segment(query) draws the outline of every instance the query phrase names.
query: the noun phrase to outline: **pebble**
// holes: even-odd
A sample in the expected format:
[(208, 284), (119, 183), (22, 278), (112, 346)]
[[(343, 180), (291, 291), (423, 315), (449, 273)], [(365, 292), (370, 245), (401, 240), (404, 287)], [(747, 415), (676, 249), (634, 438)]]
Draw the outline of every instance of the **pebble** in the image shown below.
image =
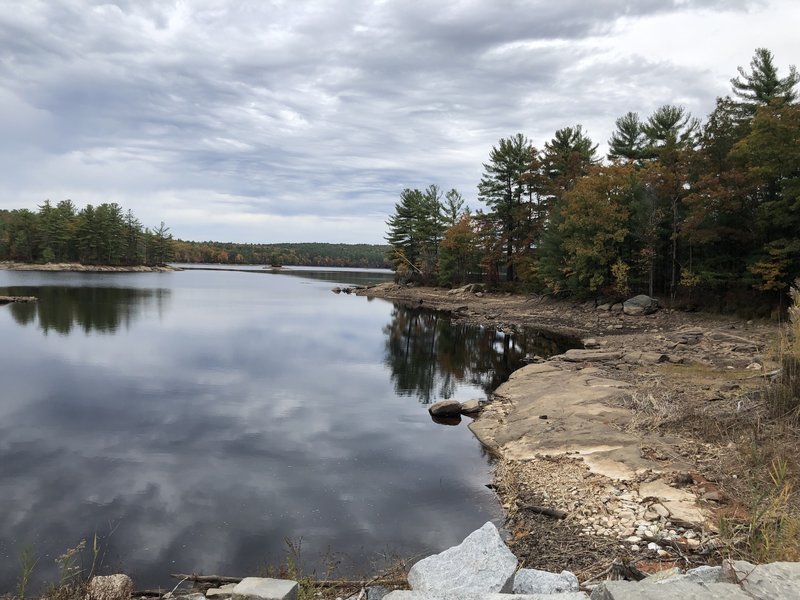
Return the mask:
[(653, 542), (649, 542), (651, 543), (648, 543), (647, 548), (649, 550), (657, 551), (661, 549), (659, 545)]

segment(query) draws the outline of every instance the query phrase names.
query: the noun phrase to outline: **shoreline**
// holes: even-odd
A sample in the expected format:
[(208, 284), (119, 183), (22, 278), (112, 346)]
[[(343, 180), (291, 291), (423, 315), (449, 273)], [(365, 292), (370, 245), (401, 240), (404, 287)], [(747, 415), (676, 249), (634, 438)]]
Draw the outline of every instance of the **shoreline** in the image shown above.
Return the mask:
[[(508, 331), (528, 327), (578, 339), (582, 348), (546, 359), (536, 357), (502, 384), (469, 427), (487, 451), (498, 458), (493, 483), (510, 537), (508, 544), (524, 566), (547, 570), (567, 569), (588, 580), (616, 557), (636, 564), (642, 571), (665, 569), (686, 561), (694, 565), (719, 563), (726, 545), (717, 528), (719, 516), (738, 506), (746, 491), (738, 487), (747, 473), (736, 473), (738, 448), (730, 440), (702, 434), (702, 427), (716, 427), (764, 384), (765, 374), (777, 367), (766, 354), (779, 329), (775, 323), (747, 321), (730, 316), (660, 310), (652, 314), (631, 316), (589, 303), (507, 293), (489, 293), (474, 285), (451, 290), (385, 283), (359, 290), (357, 294), (445, 312), (455, 319)], [(562, 520), (546, 514), (553, 510), (567, 514)]]
[(100, 265), (86, 265), (79, 263), (48, 263), (44, 264), (24, 263), (8, 261), (0, 261), (0, 270), (46, 272), (118, 272), (122, 273), (137, 272), (173, 272), (180, 271), (181, 269), (169, 266), (150, 266), (142, 265), (122, 266)]

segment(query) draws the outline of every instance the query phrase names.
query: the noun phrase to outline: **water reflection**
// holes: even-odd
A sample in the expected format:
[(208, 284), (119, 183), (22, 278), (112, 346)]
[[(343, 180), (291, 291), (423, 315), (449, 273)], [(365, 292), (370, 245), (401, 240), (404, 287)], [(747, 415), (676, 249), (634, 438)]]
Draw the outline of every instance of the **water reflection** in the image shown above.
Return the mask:
[(452, 397), (459, 385), (465, 381), (482, 389), (488, 397), (494, 389), (507, 379), (512, 372), (525, 364), (526, 358), (537, 354), (546, 357), (576, 346), (570, 338), (540, 331), (524, 331), (516, 333), (506, 333), (495, 328), (483, 328), (461, 322), (455, 322), (445, 314), (423, 309), (413, 309), (397, 305), (393, 309), (391, 322), (383, 328), (386, 338), (385, 363), (390, 370), (397, 394), (416, 395), (423, 404)]
[(14, 303), (9, 306), (14, 321), (23, 326), (36, 324), (46, 334), (52, 331), (67, 336), (76, 326), (86, 333), (94, 332), (113, 333), (123, 326), (127, 330), (135, 320), (154, 307), (160, 316), (167, 306), (171, 291), (167, 289), (96, 287), (43, 286), (39, 287), (12, 287), (0, 289), (0, 295), (35, 296), (39, 299), (37, 303)]

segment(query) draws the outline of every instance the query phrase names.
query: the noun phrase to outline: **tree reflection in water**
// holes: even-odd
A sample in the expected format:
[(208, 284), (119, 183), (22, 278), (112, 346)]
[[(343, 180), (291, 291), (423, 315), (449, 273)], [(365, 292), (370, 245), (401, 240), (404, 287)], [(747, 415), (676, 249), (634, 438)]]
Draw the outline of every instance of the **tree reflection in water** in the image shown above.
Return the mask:
[(534, 330), (506, 333), (495, 328), (482, 327), (454, 321), (443, 313), (422, 309), (414, 309), (396, 305), (392, 313), (392, 321), (383, 328), (386, 338), (385, 363), (390, 369), (396, 392), (403, 395), (415, 395), (425, 404), (452, 397), (459, 384), (470, 384), (480, 387), (487, 397), (516, 370), (526, 364), (526, 358), (536, 354), (547, 357), (577, 346), (577, 341), (568, 337)]
[(153, 289), (94, 287), (67, 287), (46, 286), (42, 287), (15, 287), (5, 288), (0, 294), (37, 296), (37, 303), (17, 303), (10, 306), (13, 318), (20, 325), (31, 325), (37, 323), (40, 329), (46, 334), (52, 331), (65, 335), (71, 332), (74, 327), (79, 326), (86, 334), (95, 331), (106, 333), (113, 333), (123, 326), (128, 330), (134, 320), (151, 307), (155, 306), (160, 314), (164, 309), (171, 293), (170, 289)]

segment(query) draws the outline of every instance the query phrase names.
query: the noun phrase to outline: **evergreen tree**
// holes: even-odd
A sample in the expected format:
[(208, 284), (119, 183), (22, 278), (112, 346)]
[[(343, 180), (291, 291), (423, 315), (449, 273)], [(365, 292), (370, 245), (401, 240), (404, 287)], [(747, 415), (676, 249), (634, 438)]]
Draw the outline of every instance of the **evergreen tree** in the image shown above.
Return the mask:
[(588, 136), (583, 130), (581, 124), (574, 127), (566, 127), (556, 131), (552, 140), (545, 143), (542, 155), (542, 164), (543, 172), (550, 182), (550, 191), (554, 196), (558, 196), (564, 191), (571, 189), (579, 178), (588, 172), (589, 168), (599, 162), (596, 152), (598, 146)]
[(501, 228), (500, 239), (505, 251), (506, 280), (511, 281), (515, 280), (514, 254), (518, 244), (520, 234), (519, 227), (522, 217), (522, 203), (526, 190), (525, 177), (535, 153), (535, 149), (523, 134), (519, 133), (514, 136), (500, 140), (497, 146), (493, 146), (489, 158), (489, 162), (483, 164), (484, 173), (478, 186), (479, 197), (491, 210)]
[(634, 161), (638, 161), (642, 158), (644, 149), (646, 144), (646, 137), (644, 131), (644, 126), (639, 117), (638, 113), (633, 112), (629, 112), (616, 120), (616, 128), (608, 142), (609, 147), (608, 158), (611, 160)]
[(441, 216), (441, 193), (438, 186), (432, 185), (423, 192), (417, 189), (406, 189), (401, 193), (400, 202), (395, 204), (395, 212), (387, 222), (389, 230), (386, 238), (390, 245), (390, 259), (399, 273), (412, 272), (425, 281), (432, 276), (436, 268), (438, 248), (444, 228)]
[(771, 51), (765, 48), (757, 48), (750, 64), (751, 70), (748, 74), (742, 66), (737, 68), (740, 75), (730, 80), (734, 94), (740, 101), (740, 106), (750, 114), (754, 115), (758, 107), (774, 103), (783, 104), (793, 103), (797, 99), (797, 94), (794, 88), (800, 80), (800, 75), (793, 64), (789, 69), (789, 73), (786, 77), (780, 78)]
[(442, 205), (442, 218), (443, 222), (447, 227), (451, 227), (457, 224), (461, 219), (464, 214), (470, 212), (466, 206), (462, 195), (454, 188), (445, 194), (445, 199)]

